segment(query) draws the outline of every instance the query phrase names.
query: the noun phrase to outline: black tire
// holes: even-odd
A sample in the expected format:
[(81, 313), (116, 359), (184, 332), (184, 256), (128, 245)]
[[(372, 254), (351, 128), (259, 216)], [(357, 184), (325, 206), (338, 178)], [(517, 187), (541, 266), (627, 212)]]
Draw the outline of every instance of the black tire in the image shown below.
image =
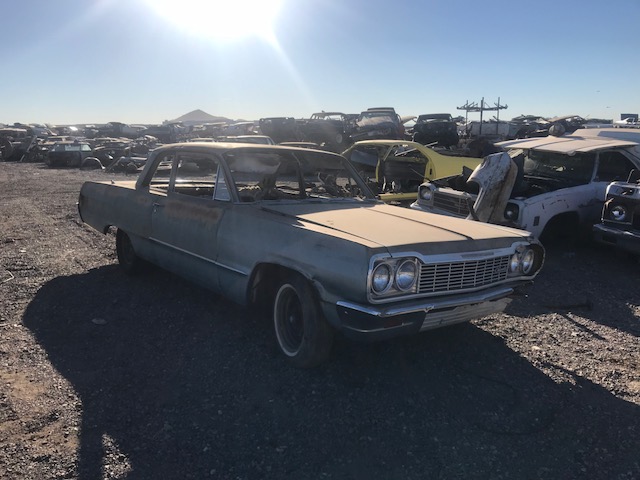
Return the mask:
[(134, 275), (142, 271), (145, 262), (136, 253), (129, 237), (123, 230), (118, 229), (116, 233), (116, 247), (117, 257), (120, 265), (127, 274)]
[(275, 333), (279, 348), (295, 366), (302, 368), (309, 368), (319, 365), (329, 357), (333, 341), (333, 331), (320, 309), (314, 292), (310, 284), (301, 276), (292, 274), (286, 277), (277, 289), (275, 297), (273, 315)]

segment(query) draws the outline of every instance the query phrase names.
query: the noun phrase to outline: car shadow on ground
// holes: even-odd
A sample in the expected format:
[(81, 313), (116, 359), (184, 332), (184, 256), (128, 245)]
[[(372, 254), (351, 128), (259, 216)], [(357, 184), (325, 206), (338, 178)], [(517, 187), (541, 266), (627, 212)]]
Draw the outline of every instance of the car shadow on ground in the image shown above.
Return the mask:
[[(547, 259), (533, 286), (526, 288), (526, 300), (517, 299), (507, 308), (507, 313), (514, 315), (535, 315), (555, 312), (573, 322), (580, 329), (589, 332), (588, 327), (575, 321), (574, 317), (580, 317), (608, 327), (640, 337), (640, 322), (636, 311), (640, 303), (640, 291), (637, 287), (640, 263), (624, 252), (585, 241), (578, 244), (568, 244), (554, 243), (546, 247)], [(596, 272), (608, 272), (606, 279)]]
[(330, 363), (307, 372), (290, 367), (276, 349), (270, 326), (249, 310), (240, 308), (170, 274), (154, 271), (152, 275), (129, 279), (116, 266), (106, 266), (81, 274), (53, 279), (44, 285), (26, 309), (24, 320), (56, 369), (70, 382), (82, 403), (77, 476), (82, 479), (102, 478), (103, 468), (128, 472), (128, 478), (631, 478), (640, 475), (637, 453), (640, 447), (640, 407), (616, 397), (594, 383), (569, 373), (573, 381), (558, 385), (497, 337), (469, 324), (369, 346), (338, 339)]

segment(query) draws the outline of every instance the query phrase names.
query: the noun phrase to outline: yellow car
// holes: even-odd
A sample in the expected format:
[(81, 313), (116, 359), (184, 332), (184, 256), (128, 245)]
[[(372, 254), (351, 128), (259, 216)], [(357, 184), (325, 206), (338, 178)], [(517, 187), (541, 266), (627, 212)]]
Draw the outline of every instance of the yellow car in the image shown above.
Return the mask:
[(425, 181), (460, 174), (465, 166), (472, 170), (479, 165), (482, 159), (466, 156), (458, 156), (442, 153), (418, 143), (410, 141), (381, 139), (356, 142), (347, 150), (342, 153), (356, 168), (372, 189), (384, 202), (404, 205), (408, 205), (417, 199), (418, 187)]

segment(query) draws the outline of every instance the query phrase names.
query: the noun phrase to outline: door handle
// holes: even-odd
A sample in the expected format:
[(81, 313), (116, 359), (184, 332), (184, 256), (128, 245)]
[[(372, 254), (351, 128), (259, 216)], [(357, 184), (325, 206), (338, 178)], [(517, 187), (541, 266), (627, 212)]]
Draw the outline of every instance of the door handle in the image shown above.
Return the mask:
[(153, 212), (156, 212), (158, 208), (164, 207), (166, 205), (155, 202), (153, 204)]

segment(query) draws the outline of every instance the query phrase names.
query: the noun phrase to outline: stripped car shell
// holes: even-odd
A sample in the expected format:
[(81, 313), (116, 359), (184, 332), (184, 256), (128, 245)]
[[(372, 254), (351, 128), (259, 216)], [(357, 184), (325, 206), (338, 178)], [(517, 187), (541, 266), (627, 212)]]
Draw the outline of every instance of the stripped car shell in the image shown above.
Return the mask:
[(80, 167), (86, 159), (95, 156), (91, 147), (87, 142), (81, 142), (76, 140), (56, 143), (48, 150), (45, 162), (47, 164), (51, 167)]
[(462, 322), (504, 310), (515, 288), (530, 283), (542, 267), (544, 248), (526, 232), (394, 207), (378, 201), (345, 157), (328, 152), (299, 148), (216, 143), (189, 143), (164, 146), (154, 150), (136, 182), (87, 182), (82, 186), (78, 206), (82, 220), (102, 233), (116, 226), (116, 245), (119, 261), (125, 270), (133, 273), (145, 259), (240, 303), (270, 306), (278, 346), (296, 366), (311, 367), (328, 358), (335, 330), (355, 339), (378, 340)]
[(418, 186), (426, 180), (456, 175), (464, 168), (471, 170), (481, 163), (481, 159), (477, 158), (444, 154), (417, 142), (394, 140), (377, 140), (358, 141), (342, 153), (356, 168), (367, 181), (374, 192), (386, 203), (396, 203), (408, 206), (412, 202), (416, 200)]

